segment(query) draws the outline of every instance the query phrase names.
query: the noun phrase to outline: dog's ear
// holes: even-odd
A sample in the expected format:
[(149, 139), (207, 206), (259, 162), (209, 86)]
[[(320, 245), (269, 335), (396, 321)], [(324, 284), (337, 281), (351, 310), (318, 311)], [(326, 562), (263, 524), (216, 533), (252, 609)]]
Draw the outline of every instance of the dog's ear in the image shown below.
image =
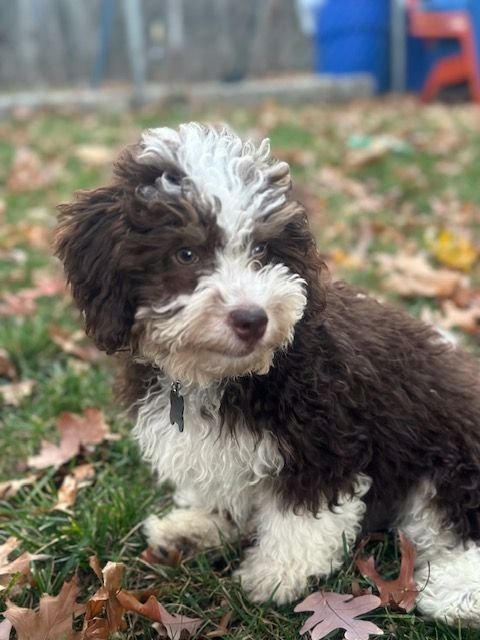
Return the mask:
[(59, 221), (55, 235), (55, 253), (63, 262), (68, 282), (71, 286), (73, 298), (83, 314), (87, 334), (92, 337), (99, 348), (110, 354), (128, 345), (130, 329), (134, 321), (135, 305), (129, 285), (128, 271), (122, 267), (122, 245), (129, 230), (125, 210), (125, 195), (119, 184), (90, 191), (79, 192), (73, 202), (59, 206)]

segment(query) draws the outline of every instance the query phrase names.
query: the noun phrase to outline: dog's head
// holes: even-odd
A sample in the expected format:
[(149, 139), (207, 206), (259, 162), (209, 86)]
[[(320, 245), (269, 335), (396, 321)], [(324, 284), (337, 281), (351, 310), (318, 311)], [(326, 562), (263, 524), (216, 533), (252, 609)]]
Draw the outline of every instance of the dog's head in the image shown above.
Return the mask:
[(276, 351), (287, 346), (294, 336), (295, 326), (317, 294), (320, 263), (302, 206), (289, 198), (290, 176), (288, 164), (271, 160), (268, 140), (256, 147), (250, 142), (243, 142), (229, 130), (189, 123), (176, 130), (162, 128), (146, 131), (138, 145), (126, 149), (117, 162), (112, 185), (79, 194), (72, 203), (60, 206), (60, 219), (56, 235), (56, 254), (62, 259), (74, 298), (84, 315), (87, 332), (101, 349), (111, 353), (128, 347), (137, 359), (157, 364), (173, 379), (205, 385), (215, 380), (268, 371)]

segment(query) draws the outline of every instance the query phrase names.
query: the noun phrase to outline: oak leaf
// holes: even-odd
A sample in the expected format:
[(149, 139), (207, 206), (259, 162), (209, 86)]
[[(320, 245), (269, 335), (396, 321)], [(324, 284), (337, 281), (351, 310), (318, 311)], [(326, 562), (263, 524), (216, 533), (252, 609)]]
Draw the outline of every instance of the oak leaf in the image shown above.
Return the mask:
[(132, 611), (150, 619), (155, 622), (154, 628), (158, 630), (164, 629), (167, 635), (170, 640), (178, 640), (185, 630), (192, 636), (194, 635), (203, 621), (199, 618), (191, 618), (183, 615), (175, 614), (170, 614), (152, 594), (145, 603), (141, 603), (133, 594), (125, 590), (121, 590), (117, 595), (118, 600), (122, 605), (126, 611)]
[(313, 615), (308, 618), (300, 631), (301, 635), (310, 631), (311, 640), (318, 640), (336, 629), (342, 629), (346, 632), (344, 636), (345, 640), (368, 640), (371, 634), (383, 635), (383, 631), (372, 622), (357, 619), (357, 616), (367, 613), (379, 607), (381, 602), (377, 596), (367, 595), (357, 597), (347, 594), (317, 591), (309, 596), (294, 608), (295, 612), (314, 611)]
[(84, 607), (76, 603), (78, 588), (75, 578), (64, 584), (58, 596), (42, 595), (38, 611), (32, 609), (22, 608), (9, 601), (7, 610), (3, 614), (13, 625), (17, 635), (17, 640), (80, 640), (80, 633), (72, 630), (72, 621), (74, 616), (80, 615), (83, 611)]
[(109, 427), (101, 411), (93, 408), (86, 408), (81, 416), (70, 412), (64, 412), (57, 418), (57, 425), (60, 436), (60, 444), (56, 445), (47, 441), (43, 441), (41, 450), (39, 454), (28, 458), (28, 466), (38, 469), (42, 469), (52, 466), (60, 466), (74, 457), (79, 453), (82, 446), (96, 445), (107, 439), (115, 439), (115, 435), (110, 433)]
[(375, 561), (372, 555), (366, 560), (357, 558), (355, 562), (362, 575), (372, 580), (379, 592), (381, 603), (384, 605), (391, 605), (404, 611), (409, 612), (414, 608), (418, 593), (417, 586), (414, 577), (414, 567), (416, 556), (416, 550), (403, 533), (399, 531), (400, 546), (402, 555), (399, 576), (394, 580), (385, 580), (380, 576), (375, 567)]

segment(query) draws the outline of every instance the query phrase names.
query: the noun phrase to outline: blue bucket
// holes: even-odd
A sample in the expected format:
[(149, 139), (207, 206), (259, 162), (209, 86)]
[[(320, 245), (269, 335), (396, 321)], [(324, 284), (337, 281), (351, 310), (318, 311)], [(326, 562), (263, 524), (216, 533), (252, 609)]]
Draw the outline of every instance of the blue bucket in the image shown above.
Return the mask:
[(316, 17), (315, 50), (315, 72), (339, 75), (357, 73), (367, 73), (372, 75), (378, 92), (386, 91), (389, 87), (390, 63), (390, 0), (325, 0), (317, 10)]

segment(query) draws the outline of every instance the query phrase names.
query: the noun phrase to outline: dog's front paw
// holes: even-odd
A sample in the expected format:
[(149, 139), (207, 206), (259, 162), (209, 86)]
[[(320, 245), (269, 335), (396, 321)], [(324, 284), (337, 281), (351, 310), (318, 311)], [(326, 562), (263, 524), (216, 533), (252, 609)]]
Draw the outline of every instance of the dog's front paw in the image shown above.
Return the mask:
[(172, 558), (187, 557), (202, 549), (218, 546), (225, 539), (233, 539), (235, 526), (219, 513), (213, 513), (200, 509), (190, 508), (192, 509), (175, 509), (164, 517), (151, 516), (147, 518), (144, 524), (145, 534), (153, 555), (159, 560), (171, 563)]
[(295, 567), (294, 563), (290, 566), (284, 566), (270, 556), (265, 556), (259, 548), (254, 547), (247, 550), (246, 557), (234, 575), (241, 585), (252, 602), (263, 602), (270, 600), (279, 605), (289, 603), (299, 598), (307, 588), (307, 578), (301, 576)]

